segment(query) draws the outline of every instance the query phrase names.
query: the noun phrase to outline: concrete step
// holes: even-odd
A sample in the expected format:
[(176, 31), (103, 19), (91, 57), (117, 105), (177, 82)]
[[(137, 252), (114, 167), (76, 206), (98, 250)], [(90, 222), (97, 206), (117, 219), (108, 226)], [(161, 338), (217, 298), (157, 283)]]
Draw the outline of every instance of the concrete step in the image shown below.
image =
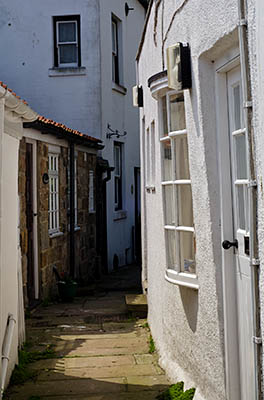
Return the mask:
[(131, 312), (133, 316), (135, 316), (146, 317), (148, 311), (147, 296), (143, 294), (127, 294), (125, 297), (127, 309)]

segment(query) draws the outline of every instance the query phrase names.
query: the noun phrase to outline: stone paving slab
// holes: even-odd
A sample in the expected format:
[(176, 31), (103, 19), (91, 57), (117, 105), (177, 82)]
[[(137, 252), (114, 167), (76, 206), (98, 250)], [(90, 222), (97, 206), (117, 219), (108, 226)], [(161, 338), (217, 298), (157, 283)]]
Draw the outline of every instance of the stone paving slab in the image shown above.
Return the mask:
[(134, 346), (127, 347), (105, 348), (99, 348), (101, 349), (95, 348), (80, 348), (67, 352), (68, 356), (75, 356), (79, 357), (84, 356), (94, 356), (99, 355), (97, 356), (110, 355), (116, 355), (137, 354), (145, 354), (148, 350), (148, 346), (147, 344), (145, 345), (140, 347)]
[(102, 380), (98, 379), (94, 380), (93, 379), (52, 381), (39, 381), (34, 384), (30, 382), (25, 384), (18, 393), (14, 393), (10, 398), (13, 400), (27, 400), (31, 396), (43, 396), (47, 397), (56, 395), (57, 396), (70, 396), (82, 394), (83, 395), (101, 393), (119, 393), (126, 390), (125, 382), (123, 378), (111, 378), (107, 379), (105, 378)]
[(54, 373), (51, 371), (45, 371), (40, 374), (37, 381), (47, 381), (69, 379), (86, 379), (90, 378), (94, 379), (101, 378), (109, 378), (135, 376), (139, 376), (160, 375), (159, 371), (156, 369), (154, 365), (148, 364), (146, 365), (132, 365), (120, 366), (104, 367), (92, 368), (88, 367), (78, 368), (68, 368), (61, 372), (58, 370)]
[(135, 365), (135, 359), (132, 355), (128, 355), (114, 356), (110, 355), (110, 356), (89, 357), (71, 358), (67, 358), (64, 360), (65, 366), (65, 368), (87, 368), (92, 367), (96, 368), (105, 367), (118, 366)]
[[(40, 360), (30, 364), (30, 368), (38, 373), (34, 381), (28, 381), (22, 386), (13, 386), (7, 394), (7, 400), (29, 400), (31, 396), (39, 396), (39, 400), (150, 400), (154, 400), (159, 392), (166, 389), (169, 383), (162, 369), (158, 366), (156, 354), (149, 354), (149, 333), (145, 320), (137, 320), (133, 319), (116, 322), (116, 315), (123, 311), (124, 295), (117, 292), (103, 297), (95, 298), (80, 298), (72, 304), (57, 304), (53, 306), (36, 310), (34, 318), (27, 323), (27, 339), (31, 344), (31, 349), (38, 349), (42, 351), (50, 344), (55, 352), (53, 359)], [(113, 313), (113, 320), (108, 321), (101, 319), (97, 324), (85, 322), (87, 315), (91, 315), (90, 308), (94, 306), (94, 315), (101, 317), (104, 311), (104, 305), (108, 309), (110, 318)]]
[(117, 394), (105, 394), (93, 395), (77, 396), (75, 395), (74, 397), (70, 396), (65, 397), (58, 396), (60, 397), (41, 397), (41, 400), (155, 400), (157, 396), (160, 392), (147, 391), (140, 393), (140, 397), (139, 399), (138, 392), (130, 393), (119, 393), (117, 398)]

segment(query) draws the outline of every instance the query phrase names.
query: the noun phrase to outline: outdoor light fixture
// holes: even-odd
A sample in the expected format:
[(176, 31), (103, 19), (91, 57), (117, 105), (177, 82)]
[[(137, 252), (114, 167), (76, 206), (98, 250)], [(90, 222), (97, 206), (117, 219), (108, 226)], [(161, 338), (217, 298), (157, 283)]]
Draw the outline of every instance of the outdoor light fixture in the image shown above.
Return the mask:
[(142, 86), (134, 86), (133, 89), (133, 106), (136, 107), (143, 107), (143, 90)]
[(167, 60), (168, 80), (168, 84), (169, 88), (174, 89), (178, 91), (191, 88), (192, 84), (191, 69), (191, 65), (190, 48), (188, 43), (181, 43), (179, 42), (174, 45), (167, 48)]
[(48, 184), (49, 182), (49, 177), (48, 173), (44, 173), (42, 177), (42, 180), (44, 184)]
[(125, 13), (127, 17), (128, 15), (130, 10), (134, 10), (134, 8), (129, 7), (127, 1), (125, 4)]
[(108, 122), (107, 128), (108, 132), (106, 134), (106, 138), (110, 139), (112, 136), (116, 136), (117, 138), (126, 136), (127, 134), (127, 132), (125, 131), (122, 133), (121, 134), (118, 130), (114, 130), (112, 129), (110, 124)]

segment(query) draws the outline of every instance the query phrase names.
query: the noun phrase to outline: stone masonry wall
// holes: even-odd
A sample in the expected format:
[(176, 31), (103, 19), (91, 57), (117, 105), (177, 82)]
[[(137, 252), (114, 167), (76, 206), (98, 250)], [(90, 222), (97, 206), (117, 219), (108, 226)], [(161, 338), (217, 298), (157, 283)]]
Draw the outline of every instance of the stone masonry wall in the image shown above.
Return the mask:
[[(42, 178), (44, 173), (48, 173), (48, 144), (38, 141), (37, 144), (37, 182), (38, 204), (38, 238), (39, 260), (40, 298), (43, 299), (53, 297), (57, 295), (56, 279), (53, 270), (54, 265), (60, 274), (63, 272), (69, 272), (70, 248), (69, 220), (67, 192), (69, 183), (67, 178), (68, 158), (68, 149), (62, 146), (59, 158), (59, 196), (60, 210), (59, 219), (61, 235), (51, 238), (48, 231), (49, 184), (44, 184)], [(96, 155), (78, 151), (77, 166), (77, 201), (78, 207), (77, 226), (75, 232), (75, 276), (77, 280), (83, 284), (89, 282), (92, 278), (95, 272), (96, 262), (96, 213), (89, 213), (89, 171), (93, 169), (95, 177), (96, 159)], [(25, 304), (28, 305), (27, 288), (27, 281), (28, 259), (27, 255), (28, 243), (27, 221), (26, 210), (26, 140), (23, 138), (20, 144), (19, 159), (19, 179), (18, 183), (20, 200), (20, 227), (22, 258), (23, 281)]]

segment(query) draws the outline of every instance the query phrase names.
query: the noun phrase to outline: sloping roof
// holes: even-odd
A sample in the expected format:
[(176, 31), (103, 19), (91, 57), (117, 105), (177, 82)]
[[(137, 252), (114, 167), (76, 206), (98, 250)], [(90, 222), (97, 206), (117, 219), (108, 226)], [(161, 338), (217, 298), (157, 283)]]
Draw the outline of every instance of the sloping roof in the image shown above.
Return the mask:
[[(26, 101), (22, 99), (14, 91), (1, 81), (0, 82), (0, 87), (4, 88), (3, 94), (5, 97), (7, 92), (13, 96), (8, 98), (10, 99), (14, 98), (14, 101), (7, 102), (7, 106), (10, 106), (12, 110), (17, 111), (22, 117), (26, 117), (24, 109), (30, 110), (30, 117), (27, 122), (22, 123), (25, 128), (29, 127), (34, 128), (46, 133), (50, 133), (65, 139), (66, 140), (73, 140), (77, 142), (85, 144), (90, 146), (99, 149), (103, 148), (102, 141), (96, 138), (85, 134), (77, 130), (72, 129), (63, 124), (50, 119), (48, 119), (40, 115), (33, 111)], [(21, 103), (23, 103), (22, 111), (21, 108)], [(19, 105), (19, 110), (17, 110)]]
[(83, 133), (77, 130), (72, 129), (61, 123), (59, 123), (51, 119), (48, 119), (42, 116), (38, 116), (37, 120), (32, 122), (25, 122), (24, 125), (25, 128), (33, 128), (39, 130), (44, 133), (54, 134), (57, 136), (66, 140), (71, 140), (85, 144), (94, 147), (98, 148), (103, 148), (101, 140)]

